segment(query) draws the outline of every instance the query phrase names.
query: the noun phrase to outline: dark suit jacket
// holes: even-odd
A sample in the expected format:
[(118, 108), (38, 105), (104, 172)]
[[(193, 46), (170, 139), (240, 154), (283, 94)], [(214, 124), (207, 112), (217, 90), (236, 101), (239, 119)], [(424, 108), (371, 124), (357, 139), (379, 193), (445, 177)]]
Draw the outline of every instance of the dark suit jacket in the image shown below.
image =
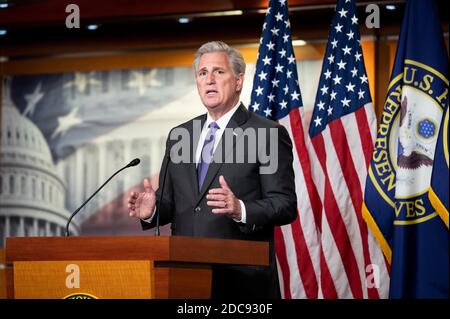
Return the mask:
[[(160, 225), (171, 223), (172, 235), (191, 236), (263, 241), (268, 241), (270, 246), (270, 263), (269, 267), (245, 266), (214, 266), (213, 271), (212, 298), (242, 297), (247, 298), (279, 298), (280, 294), (273, 243), (274, 235), (274, 226), (291, 223), (297, 217), (297, 201), (295, 191), (293, 167), (292, 144), (286, 128), (249, 111), (241, 104), (229, 121), (227, 128), (241, 128), (244, 133), (232, 134), (232, 142), (224, 142), (226, 134), (224, 133), (214, 153), (214, 160), (216, 161), (220, 149), (226, 160), (211, 163), (201, 190), (198, 189), (195, 155), (201, 128), (206, 120), (206, 113), (179, 126), (189, 131), (190, 157), (189, 163), (173, 163), (174, 153), (168, 158), (169, 151), (179, 150), (180, 140), (172, 140), (169, 135), (166, 146), (166, 154), (160, 173), (160, 187), (166, 164), (168, 165), (163, 197), (160, 206)], [(219, 216), (212, 213), (212, 208), (206, 205), (206, 194), (210, 188), (220, 188), (219, 175), (223, 175), (229, 186), (237, 198), (244, 202), (246, 209), (246, 224), (239, 223), (225, 216)], [(260, 167), (267, 163), (262, 162), (261, 152), (266, 146), (266, 154), (269, 154), (270, 143), (278, 143), (278, 169), (272, 174), (260, 174)], [(249, 140), (245, 132), (246, 128), (254, 128), (259, 146), (255, 162), (251, 159), (247, 147), (255, 147), (254, 143), (246, 143), (243, 154), (247, 156), (238, 163), (231, 160), (238, 154), (243, 141)], [(144, 229), (154, 228), (156, 221), (154, 217), (151, 223), (141, 222)], [(276, 140), (270, 138), (270, 128), (278, 132)], [(193, 127), (195, 122), (200, 126), (196, 133)], [(157, 192), (157, 199), (160, 195), (161, 186)]]

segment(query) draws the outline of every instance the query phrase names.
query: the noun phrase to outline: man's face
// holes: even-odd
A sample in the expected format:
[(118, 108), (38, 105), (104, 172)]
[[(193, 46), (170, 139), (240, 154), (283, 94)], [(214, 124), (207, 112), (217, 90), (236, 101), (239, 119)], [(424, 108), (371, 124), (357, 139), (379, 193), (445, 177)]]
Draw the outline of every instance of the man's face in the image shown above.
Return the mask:
[(217, 112), (226, 111), (232, 108), (239, 101), (239, 96), (243, 81), (243, 74), (234, 75), (227, 55), (223, 52), (212, 52), (203, 54), (199, 61), (198, 70), (196, 75), (197, 87), (201, 100), (208, 110)]

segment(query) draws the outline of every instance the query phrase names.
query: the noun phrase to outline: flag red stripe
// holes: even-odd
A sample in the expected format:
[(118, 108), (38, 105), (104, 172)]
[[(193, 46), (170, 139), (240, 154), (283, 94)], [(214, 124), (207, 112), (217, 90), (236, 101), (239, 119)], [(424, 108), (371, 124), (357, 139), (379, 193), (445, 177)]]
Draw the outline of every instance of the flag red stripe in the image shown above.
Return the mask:
[(287, 259), (287, 254), (284, 239), (282, 232), (281, 227), (277, 226), (274, 231), (274, 244), (275, 250), (279, 265), (281, 269), (284, 289), (284, 299), (291, 299), (292, 297), (290, 289), (290, 270), (289, 265)]
[(363, 298), (361, 282), (359, 275), (358, 266), (354, 252), (350, 243), (350, 239), (349, 237), (332, 189), (328, 174), (326, 163), (326, 155), (323, 137), (321, 133), (311, 139), (313, 145), (325, 176), (324, 209), (327, 221), (330, 226), (331, 231), (342, 260), (352, 293), (354, 298)]
[(317, 190), (311, 174), (311, 168), (310, 161), (307, 149), (305, 142), (304, 131), (299, 109), (297, 108), (292, 110), (289, 114), (291, 125), (292, 134), (294, 138), (295, 149), (298, 151), (298, 155), (303, 173), (308, 192), (313, 214), (314, 214), (315, 223), (318, 227), (319, 230), (321, 226), (321, 218), (322, 204)]
[[(332, 299), (337, 298), (337, 292), (335, 287), (334, 282), (329, 271), (323, 251), (321, 246), (320, 255), (320, 281), (323, 297), (327, 299)], [(313, 143), (311, 143), (315, 149), (316, 155), (320, 165), (323, 169), (325, 166), (325, 162), (320, 162), (324, 158), (318, 156), (319, 152), (324, 155), (324, 147), (319, 144), (315, 146), (313, 140), (309, 140)], [(319, 211), (322, 213), (322, 210)], [(320, 228), (321, 230), (321, 223)]]
[[(362, 195), (362, 188), (359, 179), (357, 178), (358, 174), (351, 154), (351, 149), (348, 143), (347, 136), (341, 121), (340, 120), (336, 120), (329, 123), (330, 133), (343, 175), (346, 182), (349, 193), (354, 209), (359, 228), (362, 244), (364, 262), (365, 266), (371, 264), (371, 262), (367, 239), (368, 237), (366, 225), (362, 218), (361, 209), (363, 196)], [(376, 289), (369, 289), (369, 293), (372, 298), (379, 298)], [(365, 287), (365, 281), (360, 281), (364, 278), (360, 278), (359, 282)], [(356, 134), (350, 138), (361, 138)]]
[(373, 150), (373, 139), (370, 127), (370, 122), (369, 124), (365, 107), (360, 107), (355, 113), (356, 120), (358, 124), (358, 128), (363, 151), (365, 158), (366, 168), (368, 171)]
[(295, 247), (296, 250), (297, 262), (299, 266), (300, 274), (304, 288), (307, 298), (318, 298), (318, 284), (309, 251), (306, 242), (302, 227), (301, 226), (301, 215), (299, 214), (297, 219), (291, 224)]
[[(358, 126), (363, 151), (365, 156), (366, 170), (370, 169), (369, 168), (374, 146), (373, 139), (368, 118), (368, 112), (374, 112), (373, 106), (371, 103), (370, 106), (365, 106), (364, 108), (361, 108), (355, 112), (355, 116), (359, 125)], [(377, 290), (375, 295), (373, 292), (377, 289), (368, 289), (369, 294), (369, 298), (381, 298)], [(389, 263), (383, 253), (383, 259), (387, 270), (390, 277), (390, 267)], [(363, 223), (368, 233), (367, 223), (364, 222)], [(366, 111), (367, 107), (371, 109)], [(377, 126), (374, 123), (373, 126)], [(375, 116), (375, 114), (372, 115)]]
[(321, 250), (320, 260), (321, 272), (321, 285), (323, 298), (328, 299), (337, 299), (338, 297), (335, 285), (328, 268), (324, 254), (322, 248)]
[[(354, 207), (355, 211), (359, 211), (362, 200), (362, 191), (353, 159), (351, 155), (351, 150), (349, 146), (344, 128), (340, 120), (336, 120), (329, 123), (328, 125), (338, 160), (345, 180), (348, 188), (350, 197)], [(358, 222), (361, 227), (360, 218), (357, 213)]]
[[(300, 167), (294, 167), (294, 170), (301, 168), (307, 189), (310, 198), (298, 198), (298, 200), (309, 200), (312, 207), (313, 212), (320, 213), (314, 209), (321, 209), (321, 205), (316, 187), (312, 180), (310, 164), (305, 142), (302, 122), (299, 109), (295, 108), (289, 114), (290, 128), (295, 146), (294, 151), (296, 151), (300, 162)], [(306, 243), (307, 243), (301, 224), (302, 216), (300, 211), (297, 220), (291, 224), (292, 234), (294, 241), (294, 246), (296, 250), (297, 261), (299, 272), (307, 298), (317, 298), (318, 294), (318, 285), (317, 278), (310, 253)], [(320, 214), (314, 214), (315, 223), (320, 222)]]

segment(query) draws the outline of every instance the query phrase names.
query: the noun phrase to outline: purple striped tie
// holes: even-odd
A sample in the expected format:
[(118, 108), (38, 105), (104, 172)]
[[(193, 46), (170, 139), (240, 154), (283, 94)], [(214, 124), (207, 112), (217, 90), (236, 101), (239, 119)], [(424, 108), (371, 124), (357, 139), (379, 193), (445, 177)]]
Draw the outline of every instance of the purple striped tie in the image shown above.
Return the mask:
[(214, 150), (215, 134), (219, 127), (216, 122), (211, 122), (209, 125), (209, 129), (204, 142), (197, 169), (198, 177), (198, 186), (200, 191), (206, 175), (209, 165), (212, 161)]

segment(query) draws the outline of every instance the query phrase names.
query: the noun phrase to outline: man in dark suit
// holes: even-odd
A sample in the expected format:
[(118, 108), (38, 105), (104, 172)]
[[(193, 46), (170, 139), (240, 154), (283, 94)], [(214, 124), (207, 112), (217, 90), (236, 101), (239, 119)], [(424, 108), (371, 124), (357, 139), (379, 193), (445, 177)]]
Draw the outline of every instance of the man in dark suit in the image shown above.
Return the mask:
[(291, 223), (297, 217), (297, 201), (294, 182), (292, 144), (285, 128), (254, 113), (248, 112), (240, 101), (245, 69), (245, 63), (240, 53), (222, 42), (208, 42), (198, 50), (194, 63), (198, 91), (207, 113), (174, 128), (169, 135), (159, 181), (163, 185), (164, 173), (167, 169), (163, 194), (159, 203), (161, 186), (155, 194), (148, 180), (144, 180), (144, 192), (131, 194), (128, 205), (130, 216), (140, 218), (144, 229), (154, 228), (156, 224), (155, 211), (159, 204), (160, 225), (171, 223), (172, 235), (192, 236), (247, 240), (268, 241), (270, 248), (270, 266), (217, 266), (213, 267), (212, 298), (280, 298), (280, 293), (273, 242), (274, 238), (274, 226)]

